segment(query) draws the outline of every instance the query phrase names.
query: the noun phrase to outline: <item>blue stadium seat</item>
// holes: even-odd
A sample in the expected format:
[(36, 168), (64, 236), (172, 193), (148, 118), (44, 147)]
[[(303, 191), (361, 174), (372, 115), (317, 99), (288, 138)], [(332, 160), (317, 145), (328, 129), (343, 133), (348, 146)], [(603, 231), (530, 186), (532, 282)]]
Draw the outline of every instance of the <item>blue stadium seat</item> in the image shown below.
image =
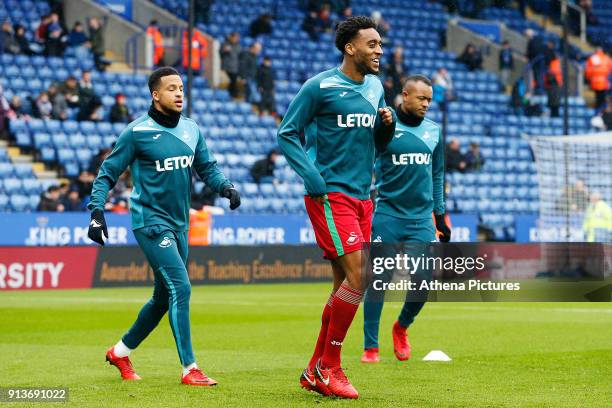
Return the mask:
[(27, 196), (20, 194), (14, 194), (10, 196), (10, 204), (13, 211), (18, 212), (23, 212), (29, 209), (30, 202), (28, 196)]
[(22, 180), (22, 185), (23, 191), (27, 194), (40, 194), (42, 190), (41, 189), (41, 185), (39, 180), (34, 178), (26, 178)]
[(3, 180), (4, 191), (9, 195), (21, 193), (22, 191), (22, 183), (21, 179), (15, 178), (7, 178)]
[(0, 194), (0, 211), (3, 212), (8, 210), (9, 198), (6, 194)]

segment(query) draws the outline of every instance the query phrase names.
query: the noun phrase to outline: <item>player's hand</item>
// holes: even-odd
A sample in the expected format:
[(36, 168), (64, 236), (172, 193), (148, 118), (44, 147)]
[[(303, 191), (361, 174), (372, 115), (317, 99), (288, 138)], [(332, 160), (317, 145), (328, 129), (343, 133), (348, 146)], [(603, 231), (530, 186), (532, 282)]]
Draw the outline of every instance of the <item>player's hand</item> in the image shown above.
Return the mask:
[(238, 191), (232, 186), (225, 186), (221, 194), (222, 197), (229, 199), (230, 203), (230, 210), (234, 210), (240, 206), (241, 202), (240, 195)]
[(380, 108), (379, 107), (378, 112), (381, 117), (382, 122), (385, 126), (389, 126), (393, 124), (393, 116), (390, 109), (388, 108)]
[(105, 245), (105, 239), (108, 239), (108, 233), (107, 226), (104, 215), (103, 211), (99, 209), (95, 209), (91, 214), (91, 220), (89, 226), (88, 233), (88, 237), (93, 241), (103, 246)]
[(439, 238), (440, 242), (449, 242), (451, 237), (451, 231), (450, 227), (446, 224), (445, 215), (446, 214), (438, 214), (440, 215), (435, 215), (435, 218), (436, 230), (440, 232), (441, 234)]

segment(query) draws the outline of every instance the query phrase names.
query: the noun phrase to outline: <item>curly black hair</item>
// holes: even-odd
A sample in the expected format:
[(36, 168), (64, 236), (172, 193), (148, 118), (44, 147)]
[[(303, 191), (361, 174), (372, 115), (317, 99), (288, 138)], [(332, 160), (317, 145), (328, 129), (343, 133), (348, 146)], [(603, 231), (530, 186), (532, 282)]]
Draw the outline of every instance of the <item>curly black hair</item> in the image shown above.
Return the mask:
[(338, 24), (336, 30), (335, 47), (342, 53), (344, 53), (344, 49), (347, 43), (349, 43), (358, 34), (359, 30), (372, 28), (376, 29), (376, 23), (370, 18), (366, 16), (354, 16)]
[(165, 67), (161, 67), (156, 69), (150, 76), (148, 82), (148, 86), (151, 93), (159, 87), (161, 81), (161, 78), (165, 76), (176, 75), (180, 75), (177, 70), (171, 67), (167, 66)]

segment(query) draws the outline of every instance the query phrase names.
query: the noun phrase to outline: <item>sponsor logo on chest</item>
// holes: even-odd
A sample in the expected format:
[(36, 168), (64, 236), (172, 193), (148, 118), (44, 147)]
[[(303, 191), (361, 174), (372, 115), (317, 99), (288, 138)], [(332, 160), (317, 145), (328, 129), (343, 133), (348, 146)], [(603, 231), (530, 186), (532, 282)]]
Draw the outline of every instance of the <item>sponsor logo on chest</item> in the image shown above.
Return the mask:
[(374, 128), (375, 123), (376, 115), (372, 114), (360, 113), (353, 113), (355, 114), (341, 115), (337, 115), (337, 121), (338, 127), (342, 128), (365, 127)]
[(394, 165), (412, 165), (414, 164), (429, 165), (431, 160), (431, 154), (423, 153), (406, 153), (398, 155), (392, 154), (392, 161)]
[(155, 161), (156, 167), (157, 172), (171, 171), (174, 170), (187, 168), (191, 167), (193, 163), (194, 157), (193, 155), (189, 156), (179, 156), (171, 157), (167, 158), (162, 161), (158, 160)]

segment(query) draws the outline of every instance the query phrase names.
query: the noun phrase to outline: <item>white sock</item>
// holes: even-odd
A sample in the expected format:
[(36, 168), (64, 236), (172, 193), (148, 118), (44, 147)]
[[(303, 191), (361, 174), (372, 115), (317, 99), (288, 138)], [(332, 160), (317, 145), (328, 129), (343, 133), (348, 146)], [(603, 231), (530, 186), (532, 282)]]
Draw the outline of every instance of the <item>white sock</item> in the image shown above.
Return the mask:
[(190, 370), (198, 367), (196, 363), (195, 362), (187, 366), (183, 366), (183, 377), (189, 374)]
[(130, 352), (131, 353), (132, 349), (128, 348), (121, 340), (114, 346), (114, 354), (118, 357), (120, 358), (129, 356)]

